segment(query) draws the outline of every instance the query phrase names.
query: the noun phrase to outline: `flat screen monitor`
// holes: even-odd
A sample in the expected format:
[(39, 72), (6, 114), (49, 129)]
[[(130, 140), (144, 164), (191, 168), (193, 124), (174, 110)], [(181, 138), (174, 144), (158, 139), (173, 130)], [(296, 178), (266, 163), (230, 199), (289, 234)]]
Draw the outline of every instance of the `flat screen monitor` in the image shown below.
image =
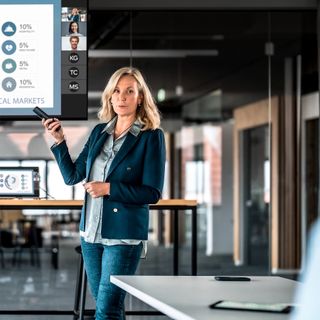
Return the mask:
[(32, 120), (38, 118), (33, 114), (32, 109), (37, 106), (43, 109), (47, 114), (56, 116), (61, 119), (87, 119), (87, 0), (0, 0), (0, 119), (17, 120), (28, 119)]
[(38, 167), (0, 167), (0, 197), (10, 198), (17, 197), (39, 197), (39, 171)]

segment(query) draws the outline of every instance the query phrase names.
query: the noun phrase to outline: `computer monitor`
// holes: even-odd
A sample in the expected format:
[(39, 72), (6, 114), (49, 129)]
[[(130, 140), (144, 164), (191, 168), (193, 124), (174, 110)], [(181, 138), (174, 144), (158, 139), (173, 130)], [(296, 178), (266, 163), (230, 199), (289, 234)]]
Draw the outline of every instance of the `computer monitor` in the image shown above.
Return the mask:
[(0, 167), (0, 197), (4, 198), (29, 197), (39, 197), (39, 167)]

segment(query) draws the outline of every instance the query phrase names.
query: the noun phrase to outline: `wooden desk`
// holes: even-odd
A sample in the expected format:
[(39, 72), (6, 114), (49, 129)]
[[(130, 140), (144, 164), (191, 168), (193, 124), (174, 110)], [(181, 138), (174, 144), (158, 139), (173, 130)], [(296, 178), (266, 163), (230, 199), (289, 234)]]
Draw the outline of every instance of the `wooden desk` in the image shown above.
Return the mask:
[[(83, 200), (58, 200), (36, 199), (0, 199), (0, 208), (3, 209), (42, 209), (46, 208), (50, 209), (54, 208), (69, 209), (80, 209), (83, 204)], [(168, 209), (168, 207), (175, 207), (182, 210), (191, 208), (198, 205), (196, 200), (172, 199), (161, 199), (158, 203), (150, 205), (150, 209)]]
[[(173, 274), (177, 275), (179, 262), (178, 250), (179, 246), (178, 241), (178, 210), (192, 210), (192, 241), (191, 248), (192, 252), (191, 259), (191, 275), (197, 275), (197, 204), (196, 200), (170, 199), (167, 200), (161, 200), (156, 204), (149, 205), (151, 210), (172, 210), (174, 213), (174, 229), (173, 262)], [(8, 210), (13, 209), (81, 209), (83, 204), (83, 200), (56, 200), (26, 199), (0, 199), (0, 209), (4, 209)], [(56, 315), (69, 314), (74, 314), (74, 311), (64, 310), (59, 311), (55, 310), (0, 310), (0, 314), (33, 314), (37, 315), (42, 314)], [(84, 308), (85, 286), (81, 285), (81, 297), (79, 297), (78, 306), (80, 305), (80, 315), (79, 319), (83, 319), (85, 312)], [(83, 272), (82, 283), (85, 283), (85, 272)], [(127, 314), (135, 314), (134, 311), (128, 311)]]
[(292, 302), (294, 292), (298, 283), (294, 281), (278, 277), (251, 277), (252, 281), (248, 282), (230, 282), (216, 281), (213, 276), (111, 276), (111, 282), (156, 309), (173, 319), (180, 320), (256, 320), (282, 320), (289, 319), (289, 315), (281, 314), (228, 310), (214, 310), (207, 307), (211, 304), (219, 300), (225, 300), (244, 301), (266, 303), (288, 303)]
[(81, 209), (83, 204), (83, 200), (57, 200), (37, 199), (0, 199), (0, 209)]
[[(191, 274), (196, 276), (197, 272), (197, 200), (171, 199), (164, 199), (166, 200), (161, 200), (156, 204), (150, 204), (150, 210), (172, 210), (174, 213), (174, 230), (173, 253), (173, 274), (178, 275), (179, 256), (178, 253), (179, 244), (178, 233), (179, 227), (178, 214), (178, 210), (192, 210), (192, 227), (191, 258)], [(83, 200), (62, 200), (28, 199), (0, 199), (0, 209), (8, 209), (6, 210), (15, 209), (81, 209), (83, 204)]]

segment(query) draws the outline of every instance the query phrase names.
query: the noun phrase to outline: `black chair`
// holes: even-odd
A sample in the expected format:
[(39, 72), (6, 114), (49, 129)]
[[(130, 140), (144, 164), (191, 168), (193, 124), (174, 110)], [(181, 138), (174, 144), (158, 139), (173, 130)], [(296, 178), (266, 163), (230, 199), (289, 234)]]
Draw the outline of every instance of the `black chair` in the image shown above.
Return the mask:
[(4, 249), (9, 248), (13, 248), (14, 246), (13, 239), (13, 235), (11, 231), (5, 230), (0, 230), (0, 254), (1, 264), (2, 268), (5, 268)]
[(2, 220), (0, 220), (0, 253), (1, 265), (3, 269), (5, 267), (4, 258), (4, 253), (2, 245), (3, 241), (2, 243), (2, 232), (1, 228)]
[(30, 220), (18, 220), (18, 226), (19, 234), (16, 239), (15, 244), (15, 248), (13, 253), (12, 264), (20, 266), (22, 261), (22, 254), (24, 250), (29, 250), (30, 254), (30, 261), (31, 265), (35, 265), (40, 267), (39, 247), (42, 247), (42, 229), (36, 226), (36, 221)]
[(2, 237), (3, 235), (1, 229), (0, 232), (0, 253), (1, 265), (3, 269), (5, 267), (4, 258), (4, 254), (2, 242)]
[(4, 254), (3, 249), (4, 248), (0, 247), (0, 254), (1, 264), (2, 268), (5, 268), (4, 258)]

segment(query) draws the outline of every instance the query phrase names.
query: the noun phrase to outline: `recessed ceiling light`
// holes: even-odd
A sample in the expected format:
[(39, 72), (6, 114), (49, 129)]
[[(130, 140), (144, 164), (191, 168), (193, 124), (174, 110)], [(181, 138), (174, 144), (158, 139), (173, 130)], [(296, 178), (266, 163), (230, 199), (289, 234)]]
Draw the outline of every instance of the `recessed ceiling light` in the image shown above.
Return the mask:
[(177, 96), (182, 96), (183, 94), (183, 87), (181, 85), (177, 85), (175, 89), (175, 92)]
[(224, 40), (225, 36), (224, 38), (224, 35), (220, 34), (215, 34), (213, 35), (212, 35), (211, 39), (214, 40)]
[(162, 88), (158, 90), (157, 96), (157, 100), (160, 102), (164, 101), (166, 97), (166, 93), (165, 89)]

